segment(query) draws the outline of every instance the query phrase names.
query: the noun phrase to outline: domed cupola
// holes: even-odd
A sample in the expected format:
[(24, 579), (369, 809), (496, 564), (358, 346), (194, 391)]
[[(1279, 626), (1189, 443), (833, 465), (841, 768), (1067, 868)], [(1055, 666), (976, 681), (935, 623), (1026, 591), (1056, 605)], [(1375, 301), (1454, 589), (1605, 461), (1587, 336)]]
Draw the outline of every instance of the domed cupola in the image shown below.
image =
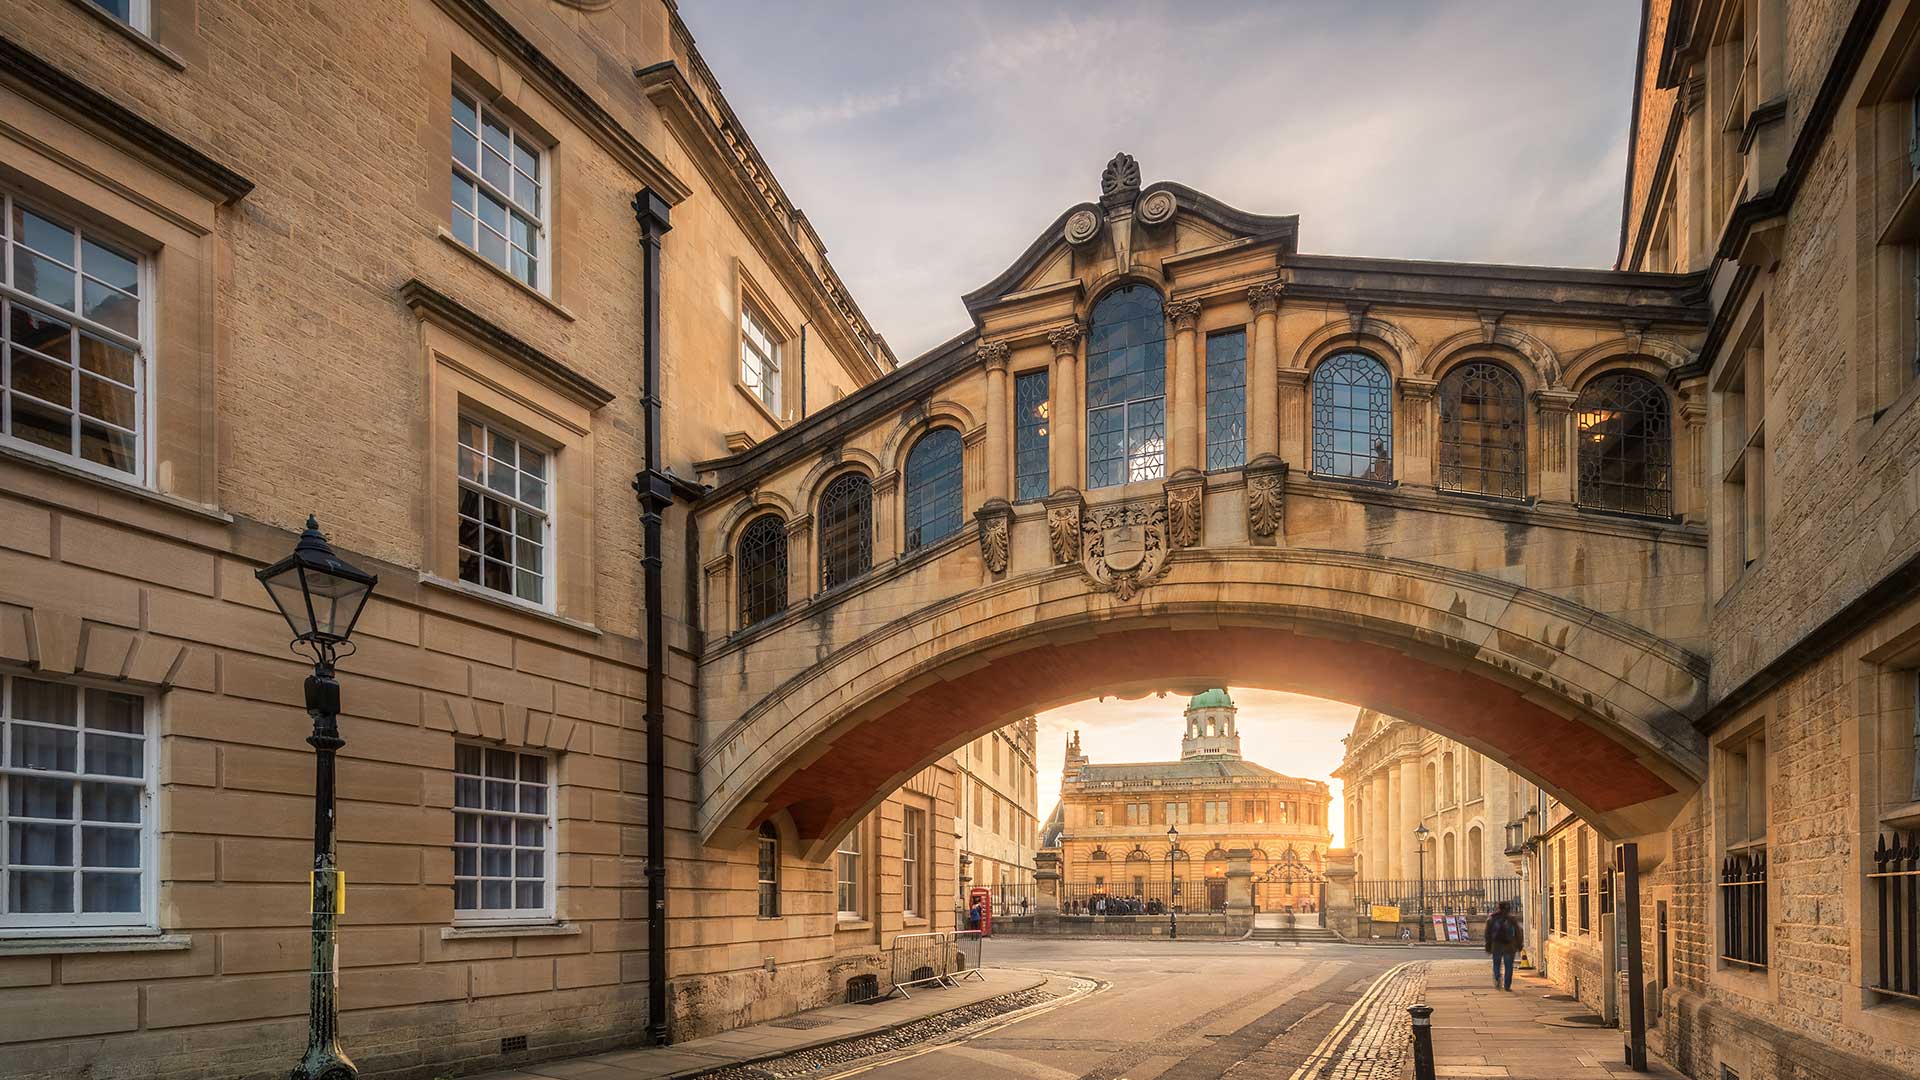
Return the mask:
[(1241, 759), (1241, 747), (1235, 718), (1237, 710), (1225, 689), (1213, 688), (1191, 697), (1185, 711), (1185, 729), (1182, 741), (1181, 760), (1210, 759)]

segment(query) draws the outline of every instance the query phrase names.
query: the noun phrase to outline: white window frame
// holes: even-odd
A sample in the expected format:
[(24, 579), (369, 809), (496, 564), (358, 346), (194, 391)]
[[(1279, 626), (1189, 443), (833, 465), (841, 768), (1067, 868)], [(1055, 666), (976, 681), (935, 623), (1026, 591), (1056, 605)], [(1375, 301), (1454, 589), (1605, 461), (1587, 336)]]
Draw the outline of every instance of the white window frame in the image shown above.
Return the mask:
[[(782, 917), (782, 899), (780, 885), (781, 867), (780, 840), (777, 832), (769, 825), (764, 825), (756, 834), (755, 858), (756, 862), (756, 913), (760, 919), (777, 919)], [(769, 897), (772, 905), (764, 903)], [(770, 851), (772, 859), (766, 858)], [(771, 912), (765, 910), (770, 905)]]
[[(836, 847), (834, 865), (835, 870), (836, 914), (840, 921), (859, 921), (865, 918), (864, 878), (865, 874), (864, 849), (860, 835), (863, 824), (854, 826)], [(850, 876), (848, 859), (852, 859)], [(850, 895), (852, 907), (848, 907)]]
[(904, 917), (921, 917), (924, 895), (926, 891), (923, 879), (923, 847), (927, 836), (926, 823), (928, 816), (923, 810), (907, 806), (903, 811), (902, 840), (902, 909)]
[[(557, 607), (556, 559), (554, 553), (558, 451), (544, 442), (531, 438), (479, 414), (462, 411), (456, 421), (455, 547), (455, 576), (462, 582), (509, 602), (552, 613)], [(518, 523), (510, 539), (512, 554), (511, 568), (516, 591), (501, 591), (485, 584), (484, 509), (479, 520), (482, 530), (481, 548), (475, 549), (482, 561), (480, 581), (471, 581), (461, 576), (460, 555), (465, 549), (459, 539), (459, 524), (466, 519), (460, 510), (460, 493), (471, 489), (483, 499), (492, 498), (506, 503), (514, 512), (527, 512), (540, 520), (540, 565), (537, 570), (541, 583), (541, 599), (535, 602), (517, 594), (518, 573), (523, 569), (518, 560)], [(504, 493), (484, 482), (468, 478), (458, 463), (461, 449), (476, 450), (460, 440), (466, 424), (478, 426), (487, 442), (483, 464), (500, 461), (492, 456), (493, 437), (498, 436), (516, 444), (514, 468), (517, 477), (526, 471), (520, 467), (521, 449), (531, 449), (544, 456), (544, 506), (535, 506), (522, 498), (517, 485), (514, 494)]]
[[(738, 374), (742, 387), (777, 418), (783, 417), (782, 341), (776, 336), (771, 321), (757, 309), (751, 300), (742, 295), (740, 311), (740, 365)], [(767, 344), (764, 350), (756, 340), (756, 336)], [(757, 360), (758, 370), (754, 370)]]
[[(85, 333), (133, 353), (134, 371), (131, 385), (137, 427), (133, 432), (134, 469), (130, 472), (86, 460), (77, 453), (55, 450), (11, 434), (13, 403), (10, 336), (0, 354), (0, 401), (0, 445), (123, 483), (148, 486), (155, 420), (152, 388), (155, 272), (152, 259), (116, 237), (76, 222), (70, 215), (33, 200), (21, 200), (12, 189), (0, 188), (0, 299), (2, 307), (18, 304), (70, 324), (75, 334)], [(132, 337), (83, 316), (79, 310), (66, 310), (13, 286), (14, 210), (19, 202), (36, 215), (76, 232), (82, 241), (88, 240), (136, 263), (137, 337)], [(76, 264), (76, 309), (84, 307), (84, 270)], [(61, 408), (79, 419), (78, 385), (75, 400)], [(0, 322), (0, 334), (10, 335), (10, 322)], [(80, 365), (73, 362), (74, 379), (78, 381)], [(11, 318), (5, 311), (0, 311), (0, 319)]]
[[(531, 212), (513, 198), (514, 192), (503, 191), (449, 149), (450, 173), (476, 187), (476, 203), (466, 211), (474, 226), (473, 242), (468, 244), (452, 211), (454, 193), (450, 190), (448, 227), (455, 239), (486, 262), (518, 282), (544, 295), (551, 294), (550, 223), (552, 215), (553, 185), (549, 146), (492, 106), (493, 95), (482, 93), (457, 80), (452, 83), (449, 98), (448, 128), (450, 140), (453, 126), (467, 127), (452, 112), (452, 97), (457, 95), (474, 107), (477, 130), (470, 131), (479, 146), (479, 161), (485, 162), (484, 131), (488, 117), (507, 129), (510, 148), (517, 145), (532, 150), (539, 176), (531, 178), (538, 191), (537, 211)], [(508, 234), (503, 237), (506, 243), (507, 265), (497, 263), (480, 248), (478, 229), (489, 228), (480, 221), (478, 200), (480, 191), (490, 193), (504, 202), (508, 213)], [(512, 221), (516, 214), (529, 218), (533, 224), (535, 244), (528, 254), (536, 263), (531, 283), (513, 270)], [(510, 183), (517, 189), (517, 163), (509, 156), (508, 165)]]
[(82, 0), (92, 4), (104, 16), (119, 22), (144, 35), (151, 36), (151, 13), (149, 0), (129, 0), (127, 16), (124, 20), (95, 0)]
[[(14, 913), (7, 911), (7, 886), (0, 880), (0, 938), (151, 935), (157, 932), (159, 870), (157, 857), (158, 815), (158, 711), (153, 697), (97, 680), (46, 677), (35, 673), (0, 671), (0, 715), (11, 717), (15, 679), (20, 677), (74, 687), (81, 710), (74, 731), (84, 733), (85, 690), (105, 690), (141, 699), (143, 780), (141, 793), (139, 912), (96, 913)], [(11, 768), (10, 734), (0, 749), (0, 789), (4, 789), (7, 776), (37, 776), (45, 771)], [(76, 773), (72, 775), (75, 823), (82, 812), (79, 785), (89, 778), (126, 785), (129, 777)], [(10, 857), (10, 837), (6, 828), (6, 792), (0, 790), (0, 864)], [(82, 852), (75, 850), (75, 874), (81, 873)]]
[[(557, 896), (557, 794), (556, 755), (544, 751), (465, 739), (455, 742), (455, 793), (451, 813), (457, 817), (454, 835), (455, 865), (454, 882), (455, 896), (453, 920), (458, 925), (494, 925), (555, 921)], [(484, 900), (480, 883), (483, 866), (479, 852), (485, 845), (484, 819), (490, 816), (543, 822), (542, 904), (537, 908), (459, 908), (457, 885), (464, 876), (476, 880), (476, 901)], [(485, 772), (485, 754), (490, 750), (514, 755), (515, 778), (509, 782), (517, 789), (527, 783), (519, 779), (522, 757), (533, 757), (544, 761), (545, 815), (485, 809), (485, 786), (489, 779)], [(462, 806), (459, 801), (459, 779), (473, 774), (459, 773), (458, 752), (463, 747), (477, 749), (482, 755), (480, 779), (482, 806)], [(480, 838), (468, 844), (459, 839), (457, 819), (461, 813), (471, 813), (482, 819)], [(469, 845), (476, 850), (475, 875), (461, 875), (458, 870), (458, 850)], [(516, 842), (508, 848), (514, 854), (516, 875), (509, 881), (512, 892), (523, 879), (517, 876), (517, 853), (523, 848)]]

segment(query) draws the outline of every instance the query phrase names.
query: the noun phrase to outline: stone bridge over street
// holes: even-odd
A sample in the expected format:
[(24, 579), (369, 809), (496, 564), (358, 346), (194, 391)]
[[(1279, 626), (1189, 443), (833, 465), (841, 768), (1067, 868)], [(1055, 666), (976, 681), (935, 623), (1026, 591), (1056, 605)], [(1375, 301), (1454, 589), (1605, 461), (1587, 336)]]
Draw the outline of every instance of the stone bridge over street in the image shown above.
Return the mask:
[(1370, 260), (1298, 254), (1295, 218), (1248, 215), (1175, 183), (1144, 187), (1124, 154), (1109, 166), (1100, 200), (1069, 208), (1010, 268), (966, 300), (976, 328), (762, 443), (700, 466), (710, 493), (696, 506), (705, 643), (700, 659), (699, 820), (706, 841), (730, 846), (771, 820), (820, 855), (894, 787), (951, 748), (1033, 710), (1088, 697), (1229, 684), (1294, 691), (1368, 706), (1436, 729), (1535, 779), (1600, 829), (1622, 838), (1661, 829), (1705, 776), (1704, 744), (1692, 724), (1707, 700), (1702, 642), (1709, 564), (1701, 513), (1702, 387), (1674, 377), (1705, 330), (1697, 279), (1680, 276)]

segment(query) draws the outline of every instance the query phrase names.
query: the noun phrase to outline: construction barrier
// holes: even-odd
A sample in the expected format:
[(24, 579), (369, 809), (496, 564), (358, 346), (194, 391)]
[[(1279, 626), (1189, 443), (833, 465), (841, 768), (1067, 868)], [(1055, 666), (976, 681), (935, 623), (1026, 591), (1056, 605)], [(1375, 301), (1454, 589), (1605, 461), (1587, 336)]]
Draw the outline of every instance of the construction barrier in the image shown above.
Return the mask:
[(983, 936), (977, 931), (960, 931), (895, 935), (889, 960), (890, 984), (888, 997), (895, 991), (910, 998), (909, 987), (951, 986), (966, 978), (985, 980), (980, 971)]

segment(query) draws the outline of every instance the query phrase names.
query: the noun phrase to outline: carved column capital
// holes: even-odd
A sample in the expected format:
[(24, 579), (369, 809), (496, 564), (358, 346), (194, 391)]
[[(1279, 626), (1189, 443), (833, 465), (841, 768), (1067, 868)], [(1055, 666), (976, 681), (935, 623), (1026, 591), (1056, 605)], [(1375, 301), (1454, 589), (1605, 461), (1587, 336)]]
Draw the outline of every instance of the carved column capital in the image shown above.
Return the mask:
[(1283, 367), (1276, 370), (1275, 375), (1277, 385), (1282, 392), (1303, 387), (1309, 380), (1310, 372), (1300, 368)]
[(1398, 381), (1401, 396), (1411, 402), (1422, 403), (1429, 401), (1434, 397), (1437, 387), (1437, 381), (1415, 378), (1405, 378)]
[(1073, 355), (1083, 334), (1083, 327), (1077, 321), (1048, 331), (1047, 337), (1057, 357)]
[(1254, 316), (1275, 312), (1286, 288), (1284, 280), (1257, 283), (1249, 287), (1247, 292), (1248, 300)]
[(1173, 322), (1176, 332), (1189, 332), (1195, 329), (1202, 305), (1198, 299), (1169, 300), (1164, 307), (1167, 317)]
[(1579, 396), (1575, 392), (1564, 390), (1538, 390), (1533, 395), (1538, 409), (1543, 414), (1571, 412)]
[(982, 341), (976, 348), (976, 355), (988, 371), (1003, 371), (1007, 368), (1011, 351), (1010, 345), (1003, 341)]

